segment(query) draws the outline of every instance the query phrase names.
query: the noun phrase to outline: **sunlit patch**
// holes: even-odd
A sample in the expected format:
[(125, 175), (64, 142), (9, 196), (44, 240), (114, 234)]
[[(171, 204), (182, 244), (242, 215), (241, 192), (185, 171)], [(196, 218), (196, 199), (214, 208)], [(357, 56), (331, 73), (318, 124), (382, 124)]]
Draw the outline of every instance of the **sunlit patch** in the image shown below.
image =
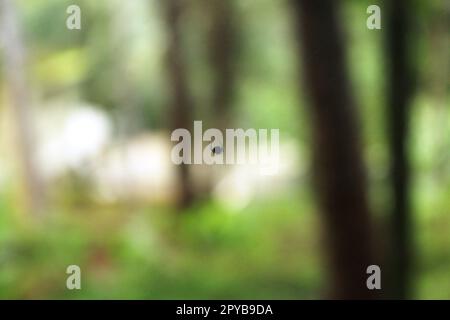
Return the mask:
[(254, 186), (252, 186), (252, 180), (248, 176), (246, 172), (243, 168), (233, 171), (224, 177), (216, 186), (214, 193), (214, 198), (221, 204), (231, 212), (236, 213), (240, 211), (246, 207), (250, 202), (254, 196)]
[(68, 169), (78, 169), (100, 152), (109, 142), (111, 133), (111, 122), (105, 113), (88, 105), (76, 105), (64, 112), (59, 108), (45, 112), (43, 117), (38, 117), (39, 141), (38, 157), (40, 166), (45, 176), (52, 177), (60, 174)]

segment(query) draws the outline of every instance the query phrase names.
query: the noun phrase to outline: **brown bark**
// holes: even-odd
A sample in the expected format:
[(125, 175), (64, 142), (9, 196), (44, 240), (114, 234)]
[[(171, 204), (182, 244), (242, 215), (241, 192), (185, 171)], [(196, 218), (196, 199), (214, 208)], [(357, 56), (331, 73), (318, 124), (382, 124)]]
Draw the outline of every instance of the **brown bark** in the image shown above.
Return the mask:
[[(225, 132), (225, 129), (231, 127), (233, 110), (233, 102), (235, 87), (235, 74), (236, 76), (235, 62), (237, 47), (237, 29), (233, 1), (211, 0), (204, 0), (205, 13), (209, 15), (210, 21), (208, 32), (208, 55), (212, 78), (212, 82), (210, 98), (210, 103), (211, 121), (212, 127), (217, 128)], [(225, 173), (225, 168), (221, 166), (207, 166), (203, 169), (208, 171), (208, 179), (204, 187), (204, 193), (206, 197), (210, 197), (215, 186), (223, 177)]]
[[(186, 66), (186, 62), (183, 55), (181, 18), (185, 11), (186, 1), (180, 0), (164, 0), (165, 17), (168, 33), (167, 63), (170, 88), (172, 97), (171, 122), (171, 126), (173, 130), (179, 128), (187, 128), (192, 134), (193, 118), (192, 120), (193, 109), (193, 105), (188, 82)], [(180, 185), (179, 188), (180, 194), (178, 203), (180, 210), (191, 205), (194, 199), (193, 189), (190, 183), (190, 177), (188, 165), (182, 164), (179, 168)]]
[(313, 134), (313, 157), (316, 188), (320, 207), (323, 217), (328, 252), (331, 287), (331, 297), (341, 299), (362, 299), (374, 297), (374, 293), (366, 288), (366, 268), (372, 264), (377, 264), (373, 255), (371, 241), (371, 228), (362, 155), (356, 115), (356, 106), (351, 94), (341, 32), (337, 12), (338, 1), (332, 0), (311, 1), (307, 0), (292, 0), (297, 26), (297, 32), (301, 39), (300, 53), (303, 58), (304, 81), (309, 100)]
[(233, 5), (232, 1), (210, 0), (206, 1), (210, 9), (210, 16), (212, 20), (209, 36), (209, 51), (213, 77), (212, 98), (212, 109), (214, 113), (214, 118), (215, 127), (224, 130), (231, 120), (231, 111), (234, 88), (235, 76), (234, 59), (236, 51), (236, 37), (234, 20)]

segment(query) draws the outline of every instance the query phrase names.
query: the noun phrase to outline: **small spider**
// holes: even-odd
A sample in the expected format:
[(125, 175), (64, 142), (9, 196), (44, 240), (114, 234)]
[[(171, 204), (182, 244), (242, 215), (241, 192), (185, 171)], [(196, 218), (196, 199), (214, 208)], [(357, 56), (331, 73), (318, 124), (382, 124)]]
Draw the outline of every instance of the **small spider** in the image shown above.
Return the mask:
[(223, 150), (221, 146), (216, 146), (211, 149), (213, 155), (220, 154), (221, 154)]

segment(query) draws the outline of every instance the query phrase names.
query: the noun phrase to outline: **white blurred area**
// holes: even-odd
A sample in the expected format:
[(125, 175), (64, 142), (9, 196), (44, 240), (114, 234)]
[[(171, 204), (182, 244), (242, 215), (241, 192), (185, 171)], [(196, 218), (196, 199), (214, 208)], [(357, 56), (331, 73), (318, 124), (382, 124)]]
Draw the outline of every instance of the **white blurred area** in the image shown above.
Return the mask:
[[(41, 107), (33, 116), (36, 131), (35, 148), (38, 167), (46, 185), (51, 187), (69, 172), (78, 173), (89, 178), (90, 190), (97, 201), (110, 203), (129, 200), (146, 203), (173, 203), (177, 192), (177, 167), (172, 163), (170, 155), (173, 144), (170, 140), (170, 132), (156, 131), (144, 132), (132, 137), (117, 139), (114, 134), (113, 124), (109, 115), (100, 109), (88, 104), (69, 104), (65, 101), (64, 106), (57, 103)], [(287, 191), (295, 184), (295, 180), (302, 174), (302, 167), (298, 157), (299, 151), (295, 141), (284, 137), (281, 132), (280, 141), (279, 172), (275, 175), (263, 175), (258, 165), (228, 165), (211, 168), (205, 165), (191, 165), (190, 168), (194, 182), (193, 187), (200, 190), (199, 185), (212, 185), (214, 198), (233, 212), (237, 212), (244, 208), (255, 198), (276, 196)], [(9, 179), (14, 179), (10, 169), (14, 167), (14, 158), (1, 156), (0, 161), (0, 186), (5, 187)], [(1, 136), (0, 154), (5, 154), (11, 145), (11, 140)], [(8, 120), (4, 120), (0, 131), (10, 130)]]
[(278, 173), (269, 175), (265, 174), (260, 165), (252, 165), (248, 164), (227, 166), (222, 175), (219, 174), (214, 190), (213, 197), (232, 212), (238, 212), (246, 207), (254, 198), (265, 198), (276, 197), (283, 193), (288, 192), (294, 187), (303, 170), (300, 165), (299, 156), (299, 151), (295, 141), (281, 138), (278, 168)]
[(63, 173), (68, 169), (79, 170), (88, 162), (92, 161), (111, 141), (112, 128), (110, 120), (106, 114), (92, 106), (86, 105), (53, 105), (47, 107), (34, 117), (36, 126), (38, 147), (36, 149), (37, 159), (41, 172), (47, 179), (51, 179)]

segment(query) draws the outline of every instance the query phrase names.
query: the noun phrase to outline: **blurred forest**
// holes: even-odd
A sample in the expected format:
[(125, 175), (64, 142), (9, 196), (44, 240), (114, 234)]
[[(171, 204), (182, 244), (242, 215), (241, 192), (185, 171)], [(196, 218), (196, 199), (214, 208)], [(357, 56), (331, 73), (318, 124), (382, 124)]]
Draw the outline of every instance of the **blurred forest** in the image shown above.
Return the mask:
[[(0, 299), (314, 299), (325, 298), (391, 298), (450, 299), (450, 2), (445, 0), (380, 1), (358, 0), (129, 0), (0, 0)], [(205, 128), (280, 128), (280, 169), (278, 175), (262, 176), (250, 165), (174, 165), (170, 158), (170, 133), (177, 128), (191, 128), (194, 120), (202, 120)], [(382, 273), (382, 291), (366, 290), (367, 265), (380, 265)], [(75, 264), (82, 268), (82, 290), (66, 289), (66, 267)], [(381, 31), (366, 28), (367, 7), (374, 4), (381, 6)], [(82, 30), (67, 30), (68, 5), (80, 6)]]

